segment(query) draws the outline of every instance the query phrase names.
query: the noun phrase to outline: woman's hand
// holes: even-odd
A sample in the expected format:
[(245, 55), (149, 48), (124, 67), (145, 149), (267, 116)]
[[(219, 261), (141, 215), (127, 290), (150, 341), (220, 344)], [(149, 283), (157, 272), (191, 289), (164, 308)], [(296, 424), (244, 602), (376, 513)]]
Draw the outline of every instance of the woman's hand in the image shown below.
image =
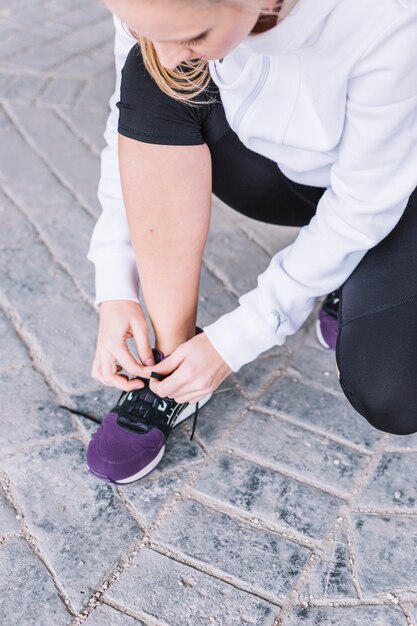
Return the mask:
[[(143, 387), (144, 383), (139, 380), (129, 380), (128, 376), (120, 373), (122, 368), (132, 376), (139, 376), (146, 377), (145, 366), (154, 364), (154, 359), (149, 339), (148, 326), (143, 312), (139, 304), (132, 301), (115, 300), (102, 302), (100, 306), (100, 320), (96, 351), (91, 374), (93, 378), (107, 385), (127, 391)], [(145, 365), (140, 365), (129, 351), (126, 340), (133, 336), (140, 360)]]
[(174, 398), (177, 403), (190, 402), (196, 402), (217, 388), (220, 384), (232, 371), (212, 345), (205, 333), (201, 333), (190, 340), (182, 344), (168, 357), (160, 363), (152, 367), (145, 367), (146, 376), (150, 377), (152, 371), (168, 377), (162, 381), (158, 382), (154, 378), (150, 378), (150, 389), (160, 396)]

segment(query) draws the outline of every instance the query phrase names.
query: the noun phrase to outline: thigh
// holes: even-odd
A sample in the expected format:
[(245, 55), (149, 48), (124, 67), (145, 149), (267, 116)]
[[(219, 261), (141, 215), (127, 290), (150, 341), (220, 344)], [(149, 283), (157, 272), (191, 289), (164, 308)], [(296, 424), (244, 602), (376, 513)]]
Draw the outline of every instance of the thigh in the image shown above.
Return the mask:
[(336, 353), (342, 389), (354, 407), (374, 425), (384, 431), (401, 433), (414, 432), (417, 428), (417, 378), (415, 374), (417, 359), (417, 190), (411, 197), (404, 213), (397, 225), (385, 239), (367, 253), (361, 262), (342, 287), (339, 314), (339, 334)]
[(127, 57), (122, 73), (120, 102), (116, 103), (120, 112), (118, 129), (120, 134), (142, 142), (166, 145), (192, 145), (207, 144), (210, 150), (212, 166), (212, 192), (232, 208), (255, 219), (276, 224), (298, 226), (306, 225), (315, 213), (318, 202), (324, 190), (316, 187), (309, 187), (291, 182), (282, 173), (275, 162), (246, 148), (228, 124), (218, 88), (213, 82), (191, 104), (179, 101), (162, 92), (147, 71), (141, 58), (139, 46), (134, 46)]

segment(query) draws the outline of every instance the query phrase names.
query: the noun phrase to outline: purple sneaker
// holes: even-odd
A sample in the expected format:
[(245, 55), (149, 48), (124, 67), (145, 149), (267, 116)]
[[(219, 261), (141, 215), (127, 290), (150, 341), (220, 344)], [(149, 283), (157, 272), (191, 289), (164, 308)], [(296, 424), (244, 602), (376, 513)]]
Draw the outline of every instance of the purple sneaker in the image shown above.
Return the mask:
[(172, 399), (159, 397), (150, 390), (147, 379), (143, 379), (146, 385), (141, 389), (122, 393), (116, 405), (104, 419), (91, 440), (87, 452), (87, 466), (90, 472), (100, 479), (117, 484), (127, 484), (145, 477), (159, 464), (165, 452), (166, 441), (172, 429), (189, 417), (194, 415), (194, 422), (191, 440), (194, 433), (198, 411), (210, 398), (212, 394), (209, 394), (197, 403), (177, 403)]
[(340, 291), (336, 290), (328, 295), (325, 299), (319, 312), (317, 321), (316, 322), (316, 333), (318, 340), (323, 347), (330, 350), (335, 350), (339, 327), (338, 322), (338, 314), (340, 295)]

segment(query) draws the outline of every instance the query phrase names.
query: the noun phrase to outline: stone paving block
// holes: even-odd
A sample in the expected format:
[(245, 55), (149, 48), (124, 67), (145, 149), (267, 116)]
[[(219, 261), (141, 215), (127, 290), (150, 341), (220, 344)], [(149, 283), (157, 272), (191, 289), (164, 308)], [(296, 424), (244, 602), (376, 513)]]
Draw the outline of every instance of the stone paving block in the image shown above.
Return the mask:
[(76, 104), (77, 107), (96, 110), (103, 110), (115, 88), (115, 83), (113, 73), (107, 73), (107, 72), (87, 82), (85, 87), (79, 95)]
[(97, 313), (83, 301), (69, 278), (54, 262), (46, 248), (38, 239), (30, 224), (15, 211), (11, 212), (0, 204), (1, 219), (8, 224), (7, 232), (3, 229), (0, 235), (0, 283), (11, 305), (31, 336), (31, 340), (42, 354), (42, 359), (53, 372), (55, 378), (63, 389), (69, 393), (80, 393), (94, 387), (90, 374), (91, 364), (95, 351), (95, 338), (97, 330)]
[(339, 499), (333, 497), (319, 490), (285, 477), (276, 472), (222, 453), (203, 471), (194, 487), (198, 491), (234, 506), (269, 523), (282, 525), (288, 530), (294, 530), (315, 539), (323, 539), (335, 522), (342, 503)]
[(30, 100), (34, 100), (42, 90), (43, 86), (46, 81), (45, 77), (33, 75), (21, 75), (15, 77), (4, 90), (1, 97), (11, 100), (25, 101)]
[[(1, 138), (3, 142), (3, 135), (4, 131), (9, 131), (12, 127), (11, 123), (9, 119), (5, 114), (1, 107), (0, 110), (0, 133), (2, 133)], [(8, 76), (0, 75), (0, 97), (4, 89), (8, 82), (6, 77)]]
[(103, 136), (108, 113), (107, 109), (103, 106), (100, 110), (95, 109), (94, 111), (72, 107), (67, 110), (65, 110), (64, 115), (68, 117), (77, 129), (78, 133), (84, 137), (86, 141), (90, 143), (98, 153), (104, 148), (105, 144), (104, 136)]
[(28, 444), (42, 441), (52, 436), (69, 434), (74, 431), (69, 414), (62, 410), (57, 408), (58, 402), (56, 398), (45, 384), (41, 376), (28, 367), (7, 371), (1, 374), (0, 390), (2, 399), (2, 434), (0, 440), (0, 455), (6, 454)]
[[(80, 411), (102, 420), (107, 414), (115, 405), (121, 394), (120, 390), (103, 385), (97, 383), (97, 388), (88, 393), (77, 396), (72, 396), (71, 401), (73, 408)], [(98, 424), (91, 420), (78, 415), (78, 418), (81, 422), (89, 435), (91, 435), (98, 429)]]
[(9, 541), (4, 545), (0, 547), (0, 611), (3, 624), (25, 626), (49, 626), (56, 625), (63, 626), (71, 624), (72, 620), (57, 592), (49, 573), (43, 564), (32, 552), (28, 546), (23, 540), (16, 538)]
[(245, 582), (258, 591), (262, 591), (275, 597), (283, 599), (293, 587), (299, 575), (303, 569), (311, 553), (309, 549), (281, 537), (276, 533), (254, 528), (245, 523), (235, 520), (224, 514), (208, 508), (197, 502), (189, 501), (179, 503), (174, 513), (167, 518), (153, 536), (153, 539), (184, 554), (216, 568)]
[(142, 532), (127, 511), (110, 485), (97, 479), (88, 473), (85, 461), (85, 450), (78, 440), (70, 440), (46, 449), (42, 448), (6, 461), (3, 465), (13, 484), (13, 491), (22, 508), (26, 521), (40, 548), (55, 572), (77, 611), (81, 610), (90, 596), (112, 571), (123, 553), (137, 540), (141, 538)]
[(387, 449), (395, 448), (396, 449), (400, 449), (406, 451), (417, 450), (417, 434), (413, 434), (409, 435), (389, 435), (387, 445)]
[(197, 323), (201, 328), (217, 320), (220, 316), (237, 308), (238, 304), (237, 298), (229, 291), (203, 266), (201, 274), (200, 291), (198, 306)]
[[(5, 181), (5, 187), (14, 200), (22, 209), (47, 241), (52, 252), (59, 261), (63, 262), (83, 288), (93, 299), (94, 273), (93, 264), (86, 257), (95, 220), (81, 208), (71, 192), (59, 183), (56, 177), (47, 166), (29, 147), (15, 130), (11, 129), (3, 134), (8, 147), (8, 151), (0, 151), (0, 175)], [(0, 206), (8, 203), (0, 193)], [(16, 175), (16, 163), (19, 163), (19, 176)], [(17, 213), (14, 207), (12, 212)]]
[(286, 370), (288, 358), (288, 354), (286, 350), (282, 349), (280, 354), (276, 355), (272, 354), (270, 356), (259, 358), (252, 362), (242, 367), (234, 376), (245, 394), (250, 398), (254, 398), (260, 391), (261, 387), (265, 385), (274, 378)]
[(413, 620), (412, 624), (408, 626), (416, 626), (417, 622), (417, 604), (413, 605), (409, 606), (411, 605), (404, 604), (405, 608), (409, 613), (411, 615), (411, 619)]
[[(171, 474), (154, 479), (146, 478), (130, 485), (129, 489), (123, 490), (126, 498), (136, 509), (146, 525), (154, 521), (159, 512), (169, 499), (183, 487), (185, 482), (189, 477), (190, 473), (185, 470), (178, 474)], [(154, 473), (149, 476), (153, 477)]]
[[(9, 64), (8, 63), (13, 62), (15, 56), (28, 49), (28, 35), (26, 29), (21, 27), (15, 28), (15, 26), (8, 21), (4, 23), (10, 26), (6, 33), (0, 40), (0, 60), (4, 66)], [(43, 37), (37, 34), (35, 29), (33, 28), (31, 33), (30, 42), (32, 45), (43, 41)]]
[[(88, 24), (92, 26), (99, 20), (103, 19), (103, 17), (107, 17), (108, 13), (104, 5), (99, 2), (91, 2), (87, 4), (85, 2), (82, 6), (76, 7), (76, 9), (72, 11), (62, 11), (53, 17), (53, 23), (68, 27), (68, 29), (75, 30), (79, 27), (84, 27)], [(101, 24), (96, 27), (101, 27)]]
[(130, 568), (124, 571), (107, 593), (109, 598), (137, 612), (142, 611), (173, 626), (205, 626), (211, 624), (222, 626), (271, 626), (280, 609), (235, 587), (181, 563), (148, 549), (143, 549), (138, 554)]
[(82, 78), (88, 80), (93, 76), (98, 76), (105, 72), (114, 71), (113, 43), (114, 39), (113, 32), (108, 38), (108, 43), (93, 51), (86, 54), (78, 55), (70, 59), (61, 65), (54, 71), (62, 78), (66, 77), (77, 78)]
[(264, 460), (294, 474), (301, 480), (305, 478), (343, 493), (351, 491), (359, 474), (369, 459), (358, 452), (296, 426), (280, 420), (274, 417), (256, 412), (250, 412), (243, 418), (238, 427), (229, 438), (227, 444), (236, 449), (252, 455), (258, 459), (261, 465)]
[(65, 107), (70, 107), (74, 104), (84, 85), (84, 81), (77, 79), (68, 79), (64, 80), (58, 79), (50, 79), (46, 88), (40, 96), (39, 101), (43, 104), (64, 106)]
[(346, 607), (302, 608), (294, 609), (288, 617), (283, 621), (282, 626), (392, 626), (407, 626), (406, 619), (400, 608), (393, 606), (386, 606), (374, 607), (359, 606), (355, 607)]
[(336, 371), (336, 361), (334, 352), (320, 347), (315, 347), (305, 344), (295, 354), (291, 361), (291, 365), (306, 381), (310, 381), (332, 389), (341, 393), (341, 389)]
[(2, 312), (0, 310), (0, 370), (10, 369), (12, 367), (20, 367), (20, 366), (29, 364), (29, 359), (27, 351), (22, 343), (17, 336), (14, 330)]
[(230, 426), (230, 422), (236, 418), (247, 405), (247, 400), (245, 400), (239, 391), (234, 387), (229, 379), (226, 379), (218, 389), (214, 393), (211, 399), (200, 411), (197, 422), (196, 433), (205, 446), (211, 447), (216, 444)]
[(204, 257), (209, 268), (215, 268), (215, 273), (223, 280), (225, 284), (233, 288), (239, 296), (255, 288), (257, 276), (266, 269), (269, 264), (270, 258), (258, 245), (248, 239), (244, 234), (237, 230), (234, 224), (213, 208), (210, 229), (210, 237), (206, 244)]
[(257, 403), (260, 407), (296, 418), (321, 430), (371, 450), (380, 439), (383, 434), (374, 428), (356, 412), (344, 398), (338, 398), (328, 393), (314, 389), (294, 379), (282, 378), (271, 386)]
[(16, 514), (13, 508), (11, 507), (6, 498), (3, 490), (0, 485), (0, 536), (4, 534), (19, 531), (20, 525), (16, 518)]
[[(353, 581), (352, 570), (349, 559), (348, 542), (347, 533), (345, 527), (342, 527), (331, 547), (331, 552), (321, 559), (315, 567), (308, 580), (307, 584), (299, 594), (299, 602), (314, 602), (323, 600), (336, 601), (350, 599), (357, 601), (358, 597), (355, 586)], [(318, 511), (323, 510), (318, 507)]]
[(386, 452), (383, 455), (372, 477), (367, 484), (359, 499), (359, 505), (363, 507), (377, 509), (405, 509), (415, 512), (417, 508), (416, 500), (417, 496), (417, 452), (405, 453)]
[(101, 605), (82, 623), (86, 626), (146, 626), (143, 622), (118, 611), (107, 605)]
[[(53, 166), (54, 170), (59, 172), (63, 179), (89, 204), (91, 199), (96, 198), (99, 175), (99, 163), (97, 157), (91, 154), (90, 150), (75, 136), (68, 127), (52, 110), (48, 109), (19, 106), (14, 109), (14, 114), (25, 131), (36, 144), (39, 150)], [(49, 130), (45, 134), (45, 129)]]
[(417, 516), (392, 516), (357, 514), (352, 514), (354, 530), (355, 551), (361, 589), (365, 598), (384, 595), (390, 590), (417, 592)]
[(175, 469), (178, 467), (186, 467), (193, 462), (199, 461), (204, 459), (205, 455), (199, 445), (194, 441), (190, 441), (191, 429), (190, 419), (185, 421), (171, 432), (168, 441), (164, 457), (157, 467), (151, 472), (154, 479), (166, 471)]

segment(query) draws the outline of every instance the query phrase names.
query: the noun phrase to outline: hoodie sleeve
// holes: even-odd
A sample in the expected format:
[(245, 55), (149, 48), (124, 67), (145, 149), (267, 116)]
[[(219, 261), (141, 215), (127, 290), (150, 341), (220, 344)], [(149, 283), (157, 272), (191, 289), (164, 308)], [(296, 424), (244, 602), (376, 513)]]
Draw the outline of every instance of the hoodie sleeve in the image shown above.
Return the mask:
[(109, 101), (110, 111), (104, 135), (107, 144), (101, 154), (101, 169), (98, 190), (98, 198), (103, 209), (93, 231), (87, 258), (95, 264), (96, 281), (96, 305), (105, 300), (127, 300), (138, 301), (139, 281), (135, 258), (130, 238), (120, 182), (118, 156), (118, 136), (117, 127), (119, 114), (116, 104), (120, 97), (121, 72), (128, 54), (136, 41), (117, 17), (113, 16), (116, 31), (114, 48), (116, 71), (116, 83), (115, 90)]
[(341, 286), (354, 270), (368, 250), (383, 240), (397, 224), (417, 183), (417, 13), (415, 6), (406, 10), (381, 33), (356, 64), (349, 78), (345, 123), (337, 159), (332, 168), (330, 185), (319, 202), (316, 214), (308, 225), (302, 228), (295, 242), (275, 255), (266, 271), (258, 277), (258, 287), (238, 299), (240, 306), (204, 329), (215, 348), (234, 372), (274, 345), (282, 345), (287, 337), (298, 330), (312, 310), (315, 298), (328, 293)]

